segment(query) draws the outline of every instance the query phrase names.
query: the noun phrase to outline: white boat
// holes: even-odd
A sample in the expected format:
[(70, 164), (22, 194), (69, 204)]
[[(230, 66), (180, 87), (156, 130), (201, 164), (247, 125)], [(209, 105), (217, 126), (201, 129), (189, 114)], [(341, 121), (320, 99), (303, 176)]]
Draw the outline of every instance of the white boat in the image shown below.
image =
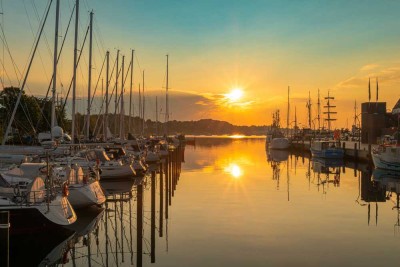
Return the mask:
[(400, 171), (400, 145), (398, 144), (392, 144), (390, 145), (380, 145), (377, 149), (373, 149), (371, 153), (372, 159), (375, 167), (379, 169), (384, 169), (389, 170)]
[[(105, 196), (97, 179), (90, 179), (88, 174), (84, 175), (82, 168), (76, 166), (76, 168), (72, 169), (68, 167), (52, 166), (51, 173), (54, 183), (58, 185), (60, 189), (65, 182), (68, 186), (68, 200), (74, 208), (78, 208), (87, 207), (93, 205), (100, 205), (106, 201)], [(32, 182), (37, 177), (41, 177), (44, 179), (47, 174), (47, 163), (24, 163), (17, 167), (13, 168), (0, 174), (11, 186), (26, 186)]]
[[(18, 231), (25, 228), (35, 229), (40, 228), (69, 225), (75, 222), (77, 218), (75, 213), (66, 196), (60, 194), (52, 195), (48, 195), (46, 191), (43, 179), (39, 177), (35, 178), (31, 183), (26, 186), (13, 186), (0, 176), (0, 211), (10, 211), (10, 221), (12, 231)], [(30, 224), (26, 224), (28, 220)]]
[(98, 148), (94, 149), (83, 150), (77, 153), (75, 156), (56, 159), (60, 164), (64, 164), (70, 166), (74, 164), (77, 164), (86, 170), (90, 168), (96, 167), (97, 164), (100, 169), (100, 175), (101, 179), (127, 179), (131, 178), (135, 175), (135, 171), (130, 163), (123, 164), (121, 160), (111, 160), (103, 149)]
[(94, 179), (88, 176), (90, 175), (84, 173), (82, 168), (74, 165), (74, 168), (56, 167), (53, 168), (53, 172), (62, 182), (67, 182), (69, 191), (68, 199), (73, 207), (77, 209), (80, 208), (84, 208), (95, 205), (102, 205), (106, 200), (104, 193), (99, 183), (98, 179)]
[(271, 142), (270, 142), (268, 147), (271, 149), (275, 149), (282, 150), (288, 149), (290, 145), (289, 139), (284, 137), (280, 137), (276, 138), (272, 138)]
[(344, 156), (344, 150), (340, 145), (340, 141), (336, 140), (312, 140), (310, 150), (313, 157), (332, 159), (342, 159)]

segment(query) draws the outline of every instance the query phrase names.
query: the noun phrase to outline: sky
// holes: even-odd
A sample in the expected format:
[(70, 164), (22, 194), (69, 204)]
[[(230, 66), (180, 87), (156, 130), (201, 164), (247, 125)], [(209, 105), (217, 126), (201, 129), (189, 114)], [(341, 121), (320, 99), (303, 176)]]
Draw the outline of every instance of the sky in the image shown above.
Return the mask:
[[(400, 97), (400, 34), (399, 1), (352, 0), (348, 1), (240, 0), (166, 1), (162, 0), (130, 1), (80, 0), (79, 43), (80, 48), (89, 20), (90, 9), (94, 11), (92, 90), (97, 86), (92, 114), (99, 112), (101, 105), (101, 87), (105, 88), (105, 68), (101, 71), (106, 51), (110, 51), (110, 69), (115, 62), (117, 50), (125, 57), (125, 73), (131, 60), (131, 49), (135, 49), (133, 86), (134, 112), (138, 113), (138, 93), (139, 82), (143, 88), (142, 72), (145, 72), (146, 119), (155, 119), (157, 96), (159, 118), (163, 118), (165, 113), (166, 54), (169, 57), (170, 118), (178, 120), (218, 119), (241, 125), (266, 125), (271, 123), (273, 111), (280, 109), (282, 126), (287, 124), (287, 92), (290, 85), (290, 103), (289, 124), (293, 126), (296, 112), (299, 127), (308, 126), (306, 103), (310, 91), (311, 96), (313, 125), (317, 116), (316, 102), (319, 88), (323, 107), (323, 98), (329, 93), (334, 96), (337, 114), (334, 127), (351, 127), (354, 120), (355, 100), (360, 114), (360, 102), (368, 102), (368, 79), (371, 78), (371, 101), (376, 101), (376, 79), (379, 80), (379, 101), (387, 101), (387, 108), (391, 109)], [(1, 22), (4, 33), (1, 46), (2, 78), (4, 86), (19, 86), (24, 75), (37, 32), (48, 2), (43, 0), (1, 0)], [(54, 0), (27, 81), (26, 93), (42, 96), (46, 94), (52, 72), (55, 19), (55, 4)], [(57, 73), (57, 91), (60, 97), (65, 97), (72, 77), (74, 20), (73, 19), (60, 57)], [(82, 51), (82, 59), (79, 64), (77, 78), (78, 111), (83, 112), (86, 108), (89, 54), (87, 41)], [(59, 49), (64, 36), (75, 0), (62, 0), (61, 7), (59, 38)], [(128, 74), (125, 86), (125, 108), (129, 105), (130, 76)], [(233, 89), (241, 89), (242, 96), (231, 98)], [(111, 85), (115, 85), (115, 76), (110, 81)]]

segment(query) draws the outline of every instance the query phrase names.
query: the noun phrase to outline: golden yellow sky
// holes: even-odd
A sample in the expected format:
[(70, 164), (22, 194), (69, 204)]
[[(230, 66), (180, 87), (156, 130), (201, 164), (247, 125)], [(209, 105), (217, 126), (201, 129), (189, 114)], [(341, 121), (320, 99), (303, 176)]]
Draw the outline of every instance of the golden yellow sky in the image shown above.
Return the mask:
[[(135, 49), (134, 78), (134, 92), (138, 91), (142, 71), (145, 70), (146, 118), (155, 120), (155, 97), (158, 96), (159, 116), (163, 119), (166, 65), (166, 53), (170, 55), (169, 77), (171, 97), (170, 118), (178, 120), (218, 119), (241, 125), (263, 125), (271, 123), (273, 110), (281, 109), (281, 124), (286, 126), (287, 86), (291, 88), (290, 101), (291, 105), (289, 122), (293, 125), (295, 107), (300, 127), (307, 125), (306, 102), (310, 90), (313, 106), (313, 118), (315, 118), (318, 87), (323, 98), (329, 91), (335, 96), (338, 115), (334, 127), (351, 127), (354, 115), (354, 100), (358, 103), (368, 101), (368, 78), (371, 78), (372, 101), (375, 101), (375, 77), (379, 79), (379, 101), (386, 101), (388, 110), (392, 108), (400, 96), (400, 65), (398, 44), (400, 40), (397, 30), (400, 25), (397, 12), (400, 4), (394, 1), (374, 2), (364, 6), (363, 1), (329, 1), (300, 3), (291, 1), (233, 1), (228, 5), (217, 4), (212, 1), (190, 1), (178, 4), (160, 1), (127, 3), (123, 1), (110, 2), (89, 0), (84, 2), (80, 9), (79, 45), (88, 26), (88, 11), (93, 9), (95, 14), (92, 93), (98, 79), (97, 97), (101, 95), (101, 81), (106, 73), (100, 72), (105, 53), (108, 49), (111, 54), (110, 63), (114, 64), (117, 48), (125, 57), (125, 71), (130, 60), (130, 49)], [(45, 3), (13, 2), (4, 3), (2, 23), (11, 54), (20, 72), (25, 72), (35, 34), (38, 30), (39, 21), (45, 10)], [(52, 59), (54, 31), (54, 8), (53, 6), (28, 80), (27, 94), (44, 95), (52, 73)], [(73, 33), (70, 29), (59, 64), (57, 90), (60, 95), (65, 97), (72, 75)], [(82, 112), (86, 109), (88, 61), (88, 48), (86, 45), (78, 70), (78, 111)], [(4, 67), (1, 71), (5, 86), (18, 86), (18, 80), (24, 75), (17, 75), (6, 49), (2, 60)], [(62, 1), (59, 44), (64, 36), (74, 1)], [(226, 102), (225, 95), (235, 88), (241, 88), (244, 96), (235, 103)], [(95, 102), (92, 113), (99, 113), (100, 97)], [(136, 115), (138, 106), (136, 93), (134, 99)], [(125, 89), (129, 92), (129, 76)]]

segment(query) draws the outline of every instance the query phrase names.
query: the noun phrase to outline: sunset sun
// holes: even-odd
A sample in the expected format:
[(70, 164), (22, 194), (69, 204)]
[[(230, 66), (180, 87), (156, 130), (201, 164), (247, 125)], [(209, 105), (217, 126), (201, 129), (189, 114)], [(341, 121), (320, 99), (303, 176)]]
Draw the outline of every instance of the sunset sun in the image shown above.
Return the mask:
[(225, 94), (226, 99), (230, 101), (232, 103), (239, 101), (243, 96), (243, 92), (242, 89), (238, 88), (234, 88), (236, 89), (232, 89), (228, 94)]

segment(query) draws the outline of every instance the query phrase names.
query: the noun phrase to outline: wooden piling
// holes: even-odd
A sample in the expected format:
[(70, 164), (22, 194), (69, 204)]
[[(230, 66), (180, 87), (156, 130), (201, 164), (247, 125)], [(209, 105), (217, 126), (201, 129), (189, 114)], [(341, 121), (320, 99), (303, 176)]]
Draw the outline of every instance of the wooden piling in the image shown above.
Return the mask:
[(156, 171), (152, 171), (151, 174), (151, 248), (150, 252), (151, 256), (151, 263), (155, 263), (155, 197), (156, 187), (155, 183), (156, 177)]
[(159, 178), (160, 176), (160, 183), (159, 181), (160, 187), (160, 205), (159, 203), (160, 208), (159, 225), (159, 237), (163, 237), (163, 225), (164, 207), (164, 202), (163, 204), (164, 198), (164, 192), (163, 173), (164, 171), (163, 164), (164, 163), (160, 162), (160, 173)]
[(8, 267), (9, 265), (9, 238), (10, 220), (10, 216), (9, 211), (0, 211), (0, 266), (4, 266)]

